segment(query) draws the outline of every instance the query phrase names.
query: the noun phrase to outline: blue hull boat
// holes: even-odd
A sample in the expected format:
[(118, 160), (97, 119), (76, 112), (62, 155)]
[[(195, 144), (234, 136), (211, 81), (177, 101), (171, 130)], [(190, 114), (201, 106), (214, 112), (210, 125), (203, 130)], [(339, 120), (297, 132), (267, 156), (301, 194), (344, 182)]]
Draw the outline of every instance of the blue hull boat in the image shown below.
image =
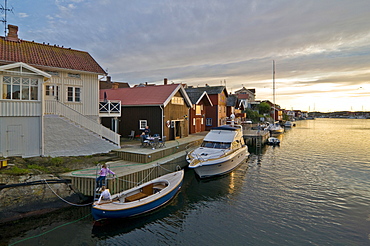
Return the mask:
[(177, 193), (180, 189), (182, 185), (184, 174), (184, 170), (179, 171), (167, 174), (152, 180), (141, 185), (117, 194), (112, 195), (112, 200), (110, 201), (94, 202), (92, 209), (92, 215), (96, 221), (104, 219), (126, 218), (146, 213), (156, 209), (162, 206), (171, 200)]

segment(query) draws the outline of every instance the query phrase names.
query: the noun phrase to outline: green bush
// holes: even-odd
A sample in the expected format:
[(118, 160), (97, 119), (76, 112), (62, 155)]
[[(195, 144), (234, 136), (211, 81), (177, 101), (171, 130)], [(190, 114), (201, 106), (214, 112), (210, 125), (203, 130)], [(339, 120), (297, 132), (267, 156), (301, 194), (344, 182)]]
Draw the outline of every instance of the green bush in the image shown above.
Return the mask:
[(48, 171), (48, 169), (46, 167), (40, 166), (36, 164), (30, 164), (26, 166), (28, 167), (26, 168), (30, 169), (34, 169), (39, 170), (45, 173), (49, 172)]
[(63, 158), (59, 157), (55, 157), (51, 159), (50, 162), (53, 166), (54, 165), (58, 166), (62, 164), (63, 162)]
[(3, 170), (1, 171), (3, 174), (16, 175), (24, 175), (30, 173), (30, 171), (28, 169), (20, 168), (16, 166), (11, 167), (13, 168)]

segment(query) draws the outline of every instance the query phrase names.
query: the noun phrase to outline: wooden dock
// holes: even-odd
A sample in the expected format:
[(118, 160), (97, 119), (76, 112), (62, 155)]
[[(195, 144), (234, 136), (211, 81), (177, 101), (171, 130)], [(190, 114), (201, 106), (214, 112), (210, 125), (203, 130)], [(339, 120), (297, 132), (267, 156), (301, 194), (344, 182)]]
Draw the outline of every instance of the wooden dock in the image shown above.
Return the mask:
[(270, 132), (269, 131), (259, 130), (255, 130), (247, 129), (249, 130), (244, 130), (243, 133), (244, 139), (246, 144), (250, 146), (254, 146), (254, 147), (258, 148), (266, 144), (267, 140), (270, 136)]
[[(187, 137), (175, 140), (167, 141), (164, 148), (152, 149), (148, 147), (144, 148), (140, 147), (141, 143), (139, 140), (124, 140), (121, 144), (121, 149), (113, 151), (121, 160), (108, 162), (106, 163), (112, 171), (116, 173), (116, 177), (114, 178), (108, 176), (107, 181), (107, 185), (110, 190), (111, 194), (126, 190), (170, 172), (175, 171), (177, 167), (184, 168), (187, 164), (185, 157), (187, 152), (199, 146), (208, 132), (204, 132), (197, 134), (192, 134)], [(62, 175), (62, 179), (70, 179), (72, 184), (78, 191), (87, 196), (94, 196), (94, 191), (97, 174), (100, 169), (100, 164), (92, 167), (67, 173)], [(249, 146), (260, 147), (266, 143), (267, 139), (270, 135), (268, 131), (262, 131), (246, 129), (243, 132), (245, 141)]]
[[(193, 134), (183, 138), (166, 142), (165, 146), (154, 150), (148, 147), (144, 148), (140, 147), (141, 143), (139, 140), (125, 141), (120, 143), (122, 148), (114, 151), (121, 160), (114, 161), (106, 163), (112, 171), (116, 173), (116, 177), (114, 178), (108, 176), (107, 181), (107, 185), (110, 190), (111, 194), (126, 190), (170, 172), (175, 171), (178, 165), (181, 169), (187, 165), (185, 157), (188, 151), (199, 146), (207, 132), (197, 134)], [(100, 169), (100, 164), (92, 167), (63, 174), (61, 178), (70, 179), (72, 184), (78, 191), (87, 196), (94, 196), (94, 191), (97, 173)]]

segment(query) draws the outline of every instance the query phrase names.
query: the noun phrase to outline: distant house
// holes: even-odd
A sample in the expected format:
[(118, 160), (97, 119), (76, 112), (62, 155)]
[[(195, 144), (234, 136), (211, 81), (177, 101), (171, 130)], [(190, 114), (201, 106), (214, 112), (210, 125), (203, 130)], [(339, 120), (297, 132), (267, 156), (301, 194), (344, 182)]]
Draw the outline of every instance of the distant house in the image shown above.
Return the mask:
[(105, 75), (104, 71), (89, 53), (49, 44), (32, 42), (18, 39), (18, 26), (8, 25), (9, 32), (6, 37), (0, 37), (0, 156), (20, 156), (24, 157), (39, 156), (69, 156), (88, 155), (106, 152), (119, 147), (119, 135), (102, 126), (99, 122), (99, 101), (98, 94), (99, 84), (98, 75)]
[(128, 83), (124, 82), (116, 82), (112, 81), (110, 76), (106, 76), (106, 80), (100, 80), (99, 83), (99, 89), (103, 89), (120, 88), (128, 88), (130, 87)]
[[(135, 131), (135, 135), (140, 135), (148, 124), (152, 134), (158, 134), (161, 136), (166, 136), (167, 140), (172, 140), (188, 136), (189, 132), (188, 124), (189, 110), (192, 104), (183, 87), (181, 84), (166, 84), (164, 85), (157, 85), (145, 86), (145, 85), (129, 88), (121, 88), (100, 90), (100, 98), (102, 99), (105, 95), (107, 100), (121, 100), (121, 111), (122, 115), (119, 119), (119, 127), (118, 131), (124, 138), (131, 134), (131, 130)], [(102, 122), (106, 127), (111, 127), (111, 120), (103, 117)]]
[(234, 94), (229, 94), (228, 98), (227, 99), (227, 116), (230, 117), (233, 113), (235, 117), (235, 123), (240, 123), (243, 121), (245, 121), (246, 113), (242, 112), (247, 108), (248, 105), (246, 103), (246, 99), (238, 99), (238, 95)]
[(207, 85), (204, 87), (196, 87), (200, 90), (206, 91), (211, 100), (212, 104), (212, 106), (206, 106), (206, 130), (210, 130), (212, 127), (216, 127), (227, 123), (227, 100), (228, 94), (225, 86), (211, 86)]
[[(271, 102), (268, 100), (264, 100), (266, 101), (262, 101), (270, 105), (271, 109), (270, 116), (274, 121), (282, 121), (283, 119), (283, 111), (278, 104), (273, 105), (275, 104)], [(275, 118), (276, 119), (274, 119), (274, 114), (275, 115)], [(274, 113), (274, 109), (275, 110), (275, 114)]]
[(200, 88), (192, 87), (186, 87), (185, 90), (189, 97), (192, 103), (192, 108), (190, 109), (189, 120), (189, 128), (190, 134), (205, 131), (205, 127), (206, 109), (207, 106), (213, 106), (212, 102), (208, 95), (206, 91), (204, 91)]
[(256, 93), (255, 89), (246, 89), (244, 86), (243, 88), (234, 92), (234, 94), (238, 95), (238, 99), (246, 99), (250, 102), (254, 102), (255, 100), (255, 93)]

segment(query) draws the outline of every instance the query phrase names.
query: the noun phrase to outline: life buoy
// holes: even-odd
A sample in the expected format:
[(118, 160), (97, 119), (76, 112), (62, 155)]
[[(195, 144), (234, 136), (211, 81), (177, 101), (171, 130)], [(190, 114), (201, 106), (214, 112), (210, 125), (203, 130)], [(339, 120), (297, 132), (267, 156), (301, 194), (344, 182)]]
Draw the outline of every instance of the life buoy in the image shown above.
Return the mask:
[(171, 124), (170, 125), (170, 120), (167, 120), (166, 122), (166, 126), (169, 128)]

